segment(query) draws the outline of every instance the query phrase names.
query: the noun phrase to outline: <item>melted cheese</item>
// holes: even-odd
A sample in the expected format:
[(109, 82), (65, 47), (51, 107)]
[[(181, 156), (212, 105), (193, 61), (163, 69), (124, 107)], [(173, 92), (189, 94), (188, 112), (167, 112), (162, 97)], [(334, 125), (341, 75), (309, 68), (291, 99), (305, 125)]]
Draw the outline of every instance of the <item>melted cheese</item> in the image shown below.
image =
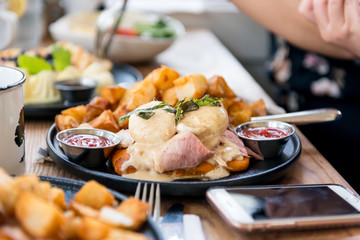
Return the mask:
[(178, 123), (177, 130), (179, 133), (189, 131), (193, 132), (201, 141), (207, 148), (211, 150), (215, 148), (219, 144), (222, 133), (226, 130), (228, 123), (228, 117), (227, 113), (224, 108), (220, 107), (202, 106), (198, 110), (187, 113), (185, 115)]

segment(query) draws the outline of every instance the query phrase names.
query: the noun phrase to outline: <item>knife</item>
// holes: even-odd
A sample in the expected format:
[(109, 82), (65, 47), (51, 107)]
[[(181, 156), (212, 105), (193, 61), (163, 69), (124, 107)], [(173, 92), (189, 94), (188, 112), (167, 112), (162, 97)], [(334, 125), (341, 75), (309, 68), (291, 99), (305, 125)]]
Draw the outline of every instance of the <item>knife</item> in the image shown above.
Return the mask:
[(182, 204), (177, 203), (173, 205), (172, 205), (166, 213), (161, 221), (159, 225), (165, 240), (183, 240), (184, 238), (183, 214), (184, 205)]

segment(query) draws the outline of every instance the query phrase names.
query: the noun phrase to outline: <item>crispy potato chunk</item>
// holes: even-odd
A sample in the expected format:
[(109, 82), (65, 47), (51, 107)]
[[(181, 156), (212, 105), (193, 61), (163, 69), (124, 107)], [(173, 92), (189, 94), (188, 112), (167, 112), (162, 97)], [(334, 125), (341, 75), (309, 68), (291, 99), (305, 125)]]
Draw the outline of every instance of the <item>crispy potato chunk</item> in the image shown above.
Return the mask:
[(90, 125), (95, 128), (107, 130), (115, 133), (119, 131), (120, 129), (118, 122), (115, 117), (111, 111), (112, 110), (106, 110), (102, 112), (101, 115), (89, 122)]
[(131, 111), (144, 104), (149, 102), (153, 100), (157, 93), (156, 89), (154, 85), (151, 81), (139, 81), (141, 82), (137, 82), (129, 89), (128, 89), (120, 101), (120, 105), (125, 107), (128, 111)]
[(108, 86), (103, 89), (101, 93), (101, 97), (102, 97), (108, 100), (110, 104), (112, 104), (113, 105), (118, 103), (126, 91), (126, 89), (122, 87), (118, 86)]
[(83, 122), (88, 122), (92, 120), (98, 116), (105, 110), (110, 108), (110, 104), (108, 100), (102, 97), (96, 96), (91, 100), (89, 104), (86, 105), (85, 109), (86, 113), (86, 117), (85, 117)]
[(243, 123), (247, 122), (251, 120), (251, 110), (240, 110), (242, 111), (235, 112), (231, 112), (231, 114), (229, 114), (229, 121), (231, 125), (236, 126)]
[(68, 116), (59, 114), (55, 116), (55, 124), (58, 131), (61, 131), (66, 129), (75, 128), (78, 126), (79, 126), (79, 122), (72, 116)]
[[(114, 114), (116, 120), (118, 121), (120, 117), (128, 113), (129, 112), (131, 111), (127, 110), (125, 106), (119, 105), (115, 110), (113, 113), (113, 116)], [(124, 121), (119, 124), (120, 129), (127, 129), (128, 127), (129, 120), (128, 119)]]
[(194, 74), (188, 76), (177, 78), (179, 79), (174, 80), (175, 87), (175, 91), (178, 99), (182, 100), (186, 98), (200, 98), (206, 93), (208, 86), (207, 80), (206, 80), (205, 76), (204, 76), (200, 74)]
[(162, 101), (166, 102), (173, 106), (178, 102), (178, 98), (176, 93), (176, 89), (177, 88), (174, 87), (170, 88), (164, 91), (162, 95)]
[(80, 226), (77, 230), (77, 235), (80, 239), (87, 240), (95, 240), (104, 239), (108, 234), (111, 228), (106, 224), (96, 219), (88, 217), (84, 217), (81, 222)]
[(257, 101), (252, 103), (251, 106), (252, 115), (253, 117), (258, 116), (263, 116), (267, 115), (267, 112), (265, 103), (263, 99), (261, 99)]
[(116, 240), (120, 239), (125, 240), (149, 240), (147, 237), (142, 234), (135, 232), (125, 230), (121, 229), (111, 229), (111, 230), (108, 234), (103, 240)]
[(100, 184), (93, 180), (92, 180), (88, 182), (77, 192), (78, 193), (74, 196), (74, 200), (79, 203), (81, 203), (94, 208), (99, 209), (104, 206), (111, 206), (114, 202), (114, 196), (108, 191), (106, 187)]
[(138, 230), (141, 225), (147, 218), (147, 212), (150, 208), (149, 204), (146, 203), (134, 198), (135, 197), (128, 197), (130, 198), (126, 201), (121, 202), (120, 206), (116, 209), (118, 211), (124, 214), (133, 220), (133, 225), (128, 227), (130, 228), (128, 229)]
[(62, 217), (61, 212), (56, 206), (38, 197), (31, 193), (27, 192), (22, 192), (18, 198), (15, 204), (15, 213), (16, 217), (24, 229), (30, 234), (34, 237), (43, 238), (50, 238), (55, 236), (58, 232), (63, 221)]
[(207, 91), (208, 94), (214, 97), (234, 98), (236, 97), (236, 95), (233, 91), (227, 84), (223, 77), (215, 75), (209, 79), (208, 78), (209, 87)]
[(174, 85), (173, 81), (178, 78), (179, 78), (179, 73), (175, 70), (162, 65), (161, 67), (154, 70), (145, 77), (144, 81), (150, 81), (154, 84), (156, 88), (162, 91), (163, 91), (170, 88), (174, 86)]
[(62, 111), (61, 110), (61, 114), (66, 116), (70, 116), (74, 117), (79, 124), (83, 122), (83, 121), (86, 116), (85, 106), (84, 105), (80, 105), (78, 106), (66, 109)]

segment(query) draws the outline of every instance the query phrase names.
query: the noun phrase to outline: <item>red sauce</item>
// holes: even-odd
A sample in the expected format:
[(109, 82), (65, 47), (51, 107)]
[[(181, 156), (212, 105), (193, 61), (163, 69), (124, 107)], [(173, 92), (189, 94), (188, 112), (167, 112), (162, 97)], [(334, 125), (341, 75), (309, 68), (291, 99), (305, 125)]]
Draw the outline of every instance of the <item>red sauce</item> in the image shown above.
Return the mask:
[(258, 127), (254, 128), (250, 128), (242, 130), (241, 131), (241, 135), (248, 138), (257, 139), (266, 139), (279, 138), (287, 136), (291, 133), (287, 131), (275, 128), (263, 127)]
[(107, 138), (95, 135), (87, 134), (73, 134), (75, 135), (70, 135), (64, 138), (63, 141), (65, 143), (76, 146), (83, 147), (104, 147), (113, 145), (113, 142), (108, 139)]

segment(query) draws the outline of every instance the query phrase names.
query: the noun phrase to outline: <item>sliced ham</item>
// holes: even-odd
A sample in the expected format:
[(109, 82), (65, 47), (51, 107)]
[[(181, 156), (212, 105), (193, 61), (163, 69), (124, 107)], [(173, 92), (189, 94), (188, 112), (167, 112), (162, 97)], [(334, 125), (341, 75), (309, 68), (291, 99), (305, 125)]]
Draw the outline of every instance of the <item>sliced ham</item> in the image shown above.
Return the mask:
[(210, 150), (206, 148), (198, 138), (191, 132), (183, 132), (176, 135), (166, 142), (162, 148), (161, 155), (158, 162), (157, 161), (156, 167), (159, 172), (169, 171), (188, 168), (193, 168), (197, 166), (206, 160), (214, 156), (215, 152)]
[(225, 130), (224, 134), (223, 132), (223, 136), (224, 136), (230, 140), (232, 142), (238, 146), (239, 150), (244, 156), (248, 156), (248, 153), (246, 148), (243, 142), (234, 132), (229, 130)]

